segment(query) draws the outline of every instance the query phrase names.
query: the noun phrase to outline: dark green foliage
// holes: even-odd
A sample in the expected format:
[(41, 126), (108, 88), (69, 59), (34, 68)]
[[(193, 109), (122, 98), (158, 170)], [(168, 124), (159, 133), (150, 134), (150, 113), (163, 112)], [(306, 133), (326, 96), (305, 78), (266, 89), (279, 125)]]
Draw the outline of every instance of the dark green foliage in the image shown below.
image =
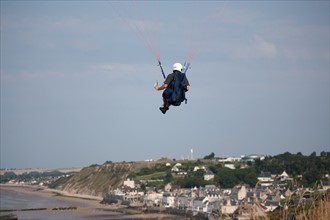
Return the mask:
[(156, 165), (150, 168), (149, 167), (145, 167), (141, 168), (142, 169), (138, 172), (130, 175), (139, 176), (143, 176), (152, 174), (156, 172), (162, 172), (170, 170), (171, 168), (166, 166), (165, 164), (156, 164)]
[(236, 185), (241, 183), (245, 183), (251, 186), (252, 188), (256, 184), (258, 175), (257, 175), (256, 171), (252, 166), (251, 168), (239, 169), (232, 170), (228, 168), (224, 167), (215, 166), (210, 169), (216, 174), (216, 175), (215, 179), (216, 183), (220, 185), (220, 187), (225, 188), (231, 188)]
[(197, 170), (199, 171), (192, 172), (187, 175), (183, 178), (176, 179), (175, 184), (175, 185), (179, 185), (184, 188), (192, 188), (196, 186), (197, 187), (204, 186), (210, 183), (204, 180), (204, 173), (206, 173), (202, 170)]
[(192, 172), (194, 168), (194, 167), (199, 166), (205, 166), (206, 164), (200, 160), (195, 160), (197, 161), (185, 161), (182, 163), (181, 170), (188, 171), (188, 172)]
[(266, 157), (263, 161), (256, 160), (255, 164), (255, 168), (258, 174), (262, 171), (268, 171), (274, 174), (281, 174), (284, 170), (291, 176), (297, 180), (298, 175), (302, 175), (302, 178), (300, 184), (311, 187), (315, 185), (315, 183), (323, 178), (325, 174), (329, 174), (330, 160), (330, 154), (325, 152), (321, 152), (321, 156), (317, 156), (314, 151), (310, 156), (303, 156), (300, 152), (296, 154), (292, 154), (288, 152), (271, 157)]
[(254, 187), (257, 182), (257, 178), (258, 176), (254, 168), (252, 166), (251, 168), (241, 169), (239, 169), (235, 170), (235, 175), (239, 181), (247, 184), (251, 186), (252, 187)]
[(164, 181), (165, 183), (169, 183), (173, 180), (173, 176), (171, 172), (169, 171), (165, 173), (167, 174), (164, 176)]
[(235, 171), (228, 168), (221, 168), (217, 170), (216, 177), (216, 182), (223, 188), (231, 188), (237, 184), (239, 183), (239, 181), (236, 177), (234, 172)]
[(204, 157), (205, 160), (210, 159), (208, 160), (214, 159), (215, 155), (213, 152), (211, 154)]
[(17, 175), (13, 172), (5, 172), (3, 176), (2, 174), (0, 177), (0, 183), (5, 183), (13, 179), (17, 178)]
[(63, 173), (59, 171), (55, 170), (57, 171), (43, 172), (36, 172), (36, 171), (28, 173), (26, 172), (22, 174), (18, 175), (17, 175), (13, 172), (7, 172), (3, 174), (5, 175), (1, 175), (0, 179), (0, 183), (6, 183), (10, 181), (11, 180), (21, 181), (32, 180), (36, 180), (42, 178), (49, 178), (53, 177), (53, 178), (62, 176), (63, 175), (72, 175), (73, 173), (74, 172), (68, 173)]
[(327, 157), (329, 155), (330, 157), (329, 153), (328, 153), (324, 151), (323, 150), (320, 154), (321, 157)]

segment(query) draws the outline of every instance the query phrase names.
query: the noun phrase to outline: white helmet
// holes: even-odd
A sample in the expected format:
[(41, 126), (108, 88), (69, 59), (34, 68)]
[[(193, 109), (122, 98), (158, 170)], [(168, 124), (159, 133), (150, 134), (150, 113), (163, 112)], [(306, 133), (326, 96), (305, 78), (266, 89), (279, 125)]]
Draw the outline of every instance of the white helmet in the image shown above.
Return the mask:
[(182, 65), (180, 63), (176, 63), (172, 66), (174, 67), (172, 68), (174, 72), (176, 70), (181, 72), (182, 70)]

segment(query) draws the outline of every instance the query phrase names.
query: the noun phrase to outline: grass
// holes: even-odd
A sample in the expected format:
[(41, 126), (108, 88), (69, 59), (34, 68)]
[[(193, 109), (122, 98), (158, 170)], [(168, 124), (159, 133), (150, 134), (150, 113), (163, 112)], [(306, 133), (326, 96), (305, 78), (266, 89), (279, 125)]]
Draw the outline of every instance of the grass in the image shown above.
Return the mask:
[(136, 181), (145, 180), (162, 179), (163, 179), (166, 174), (166, 172), (164, 171), (160, 171), (162, 172), (156, 172), (148, 175), (138, 176), (135, 178)]
[(287, 199), (284, 204), (284, 207), (277, 210), (273, 212), (268, 214), (269, 220), (285, 219), (286, 215), (294, 215), (296, 220), (330, 220), (330, 190), (323, 193), (315, 192), (311, 193), (305, 192), (299, 195), (293, 195)]
[[(330, 191), (328, 190), (327, 192), (323, 194), (319, 193), (313, 193), (311, 196), (311, 201), (307, 203), (297, 207), (294, 211), (295, 211), (296, 219), (299, 220), (308, 220), (312, 219), (323, 220), (329, 220), (330, 218)], [(304, 194), (306, 193), (303, 193), (300, 198), (300, 202), (303, 202)]]

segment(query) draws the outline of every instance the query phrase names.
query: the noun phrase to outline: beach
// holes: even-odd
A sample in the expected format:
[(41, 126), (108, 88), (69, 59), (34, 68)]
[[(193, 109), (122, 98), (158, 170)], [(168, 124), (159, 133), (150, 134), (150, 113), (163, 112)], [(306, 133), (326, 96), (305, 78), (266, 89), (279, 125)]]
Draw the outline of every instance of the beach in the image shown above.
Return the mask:
[(13, 185), (2, 184), (0, 187), (0, 216), (12, 214), (16, 216), (19, 219), (66, 219), (110, 219), (114, 220), (135, 219), (184, 219), (184, 217), (174, 216), (160, 213), (146, 214), (138, 210), (128, 209), (116, 206), (100, 204), (101, 199), (103, 198), (72, 194), (65, 192), (45, 188), (41, 188), (29, 186)]

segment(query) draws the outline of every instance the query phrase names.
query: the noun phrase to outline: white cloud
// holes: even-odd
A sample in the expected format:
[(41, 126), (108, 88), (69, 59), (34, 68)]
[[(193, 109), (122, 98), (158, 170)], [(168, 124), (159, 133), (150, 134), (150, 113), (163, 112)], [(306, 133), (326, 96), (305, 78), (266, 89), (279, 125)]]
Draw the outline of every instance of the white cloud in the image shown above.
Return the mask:
[(259, 36), (255, 36), (254, 39), (254, 44), (252, 50), (254, 50), (262, 56), (271, 58), (275, 56), (277, 51), (276, 48), (275, 44), (271, 42), (266, 41), (266, 40)]
[(253, 40), (248, 44), (246, 44), (242, 46), (236, 46), (236, 49), (233, 50), (233, 55), (238, 58), (244, 59), (257, 58), (271, 58), (275, 57), (277, 53), (277, 49), (275, 43), (265, 40), (263, 37), (259, 36), (254, 36)]

